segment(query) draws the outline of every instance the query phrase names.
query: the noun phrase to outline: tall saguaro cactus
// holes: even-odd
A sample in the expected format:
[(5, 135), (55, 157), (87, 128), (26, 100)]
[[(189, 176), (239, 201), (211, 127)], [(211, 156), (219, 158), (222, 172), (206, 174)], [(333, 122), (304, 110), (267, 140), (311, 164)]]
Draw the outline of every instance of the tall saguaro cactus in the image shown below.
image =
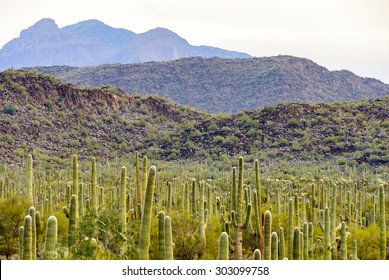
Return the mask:
[(266, 211), (264, 215), (264, 260), (270, 260), (271, 258), (271, 232), (272, 216), (270, 211)]
[(165, 258), (165, 215), (164, 211), (160, 211), (158, 214), (158, 259), (160, 260), (164, 260)]
[(22, 255), (23, 260), (32, 260), (32, 219), (30, 215), (26, 215), (24, 221), (23, 241), (23, 257)]
[(32, 155), (30, 154), (28, 155), (27, 174), (27, 185), (26, 196), (29, 207), (34, 205), (33, 192), (33, 162)]
[(385, 199), (384, 186), (380, 184), (379, 193), (379, 212), (380, 216), (379, 218), (380, 238), (380, 259), (385, 261), (386, 257), (386, 229), (385, 210)]
[(120, 227), (123, 235), (125, 233), (126, 223), (126, 198), (127, 200), (126, 191), (126, 168), (124, 165), (121, 170), (120, 193), (119, 191), (119, 201), (120, 221)]
[(96, 159), (94, 158), (92, 158), (92, 162), (91, 181), (91, 206), (94, 211), (97, 211), (98, 205), (97, 186), (97, 178), (96, 163)]
[(78, 206), (78, 202), (77, 195), (73, 194), (71, 198), (71, 203), (70, 208), (68, 232), (68, 247), (70, 248), (75, 242), (75, 234), (78, 228), (79, 219)]
[(243, 217), (242, 219), (243, 213), (243, 208), (242, 204), (243, 200), (243, 157), (239, 157), (238, 178), (237, 194), (236, 199), (236, 223), (235, 228), (236, 226), (235, 235), (235, 244), (234, 259), (237, 260), (241, 260), (242, 258), (242, 229), (243, 221), (242, 223)]
[(78, 197), (79, 180), (78, 175), (78, 162), (77, 155), (73, 155), (72, 160), (72, 176), (73, 180), (72, 191), (72, 195), (74, 194)]
[(150, 235), (151, 225), (152, 201), (153, 196), (155, 187), (156, 171), (156, 167), (151, 165), (148, 176), (148, 181), (145, 196), (143, 209), (142, 213), (140, 233), (139, 252), (138, 256), (139, 260), (148, 260), (149, 258)]
[(171, 218), (168, 216), (166, 216), (165, 219), (165, 259), (168, 260), (173, 260), (173, 244), (172, 235)]

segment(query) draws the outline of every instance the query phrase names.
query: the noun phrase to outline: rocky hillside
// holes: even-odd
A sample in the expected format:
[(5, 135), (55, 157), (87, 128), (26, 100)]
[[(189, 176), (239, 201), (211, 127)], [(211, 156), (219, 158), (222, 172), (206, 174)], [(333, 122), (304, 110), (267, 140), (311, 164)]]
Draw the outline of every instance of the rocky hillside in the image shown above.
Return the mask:
[(223, 112), (229, 114), (239, 112), (243, 109), (253, 110), (257, 108), (276, 104), (280, 102), (315, 102), (322, 101), (326, 103), (341, 101), (357, 101), (364, 98), (369, 99), (381, 98), (389, 95), (389, 86), (375, 79), (359, 77), (348, 71), (330, 71), (307, 59), (288, 56), (239, 59), (201, 58), (188, 58), (167, 62), (154, 62), (135, 64), (128, 64), (104, 65), (96, 67), (75, 68), (69, 67), (48, 67), (38, 68), (39, 71), (56, 76), (63, 81), (80, 85), (103, 86), (108, 84), (121, 88), (130, 93), (154, 93), (172, 100), (177, 103), (213, 113)]
[(21, 32), (20, 37), (14, 39), (5, 45), (0, 51), (0, 71), (11, 67), (16, 68), (36, 66), (66, 65), (73, 66), (90, 66), (111, 63), (122, 63), (152, 61), (163, 61), (192, 56), (236, 58), (249, 57), (247, 54), (205, 46), (192, 46), (187, 41), (168, 29), (158, 28), (140, 34), (124, 29), (113, 28), (97, 20), (87, 20), (61, 28), (51, 19), (42, 19), (32, 26)]
[(0, 146), (1, 162), (16, 163), (29, 152), (52, 163), (60, 163), (68, 160), (71, 154), (76, 153), (83, 157), (96, 156), (102, 158), (112, 158), (137, 151), (154, 159), (176, 160), (185, 159), (202, 159), (209, 158), (221, 160), (229, 156), (240, 155), (251, 155), (264, 161), (326, 161), (355, 164), (384, 165), (389, 163), (389, 98), (353, 103), (337, 103), (329, 105), (324, 103), (308, 104), (289, 103), (270, 106), (252, 111), (246, 111), (233, 115), (212, 115), (181, 106), (156, 96), (128, 94), (119, 89), (111, 87), (79, 87), (61, 82), (51, 76), (46, 76), (35, 71), (8, 70), (0, 74)]

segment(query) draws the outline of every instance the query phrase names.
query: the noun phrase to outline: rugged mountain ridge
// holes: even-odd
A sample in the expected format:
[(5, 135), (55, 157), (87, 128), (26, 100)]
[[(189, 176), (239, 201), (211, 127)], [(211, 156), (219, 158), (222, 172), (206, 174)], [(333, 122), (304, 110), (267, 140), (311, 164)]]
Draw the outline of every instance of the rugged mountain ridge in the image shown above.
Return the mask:
[(79, 85), (102, 86), (108, 84), (121, 88), (130, 93), (154, 93), (172, 100), (177, 103), (213, 113), (236, 113), (244, 109), (253, 110), (257, 108), (276, 104), (280, 102), (317, 102), (322, 101), (326, 103), (341, 101), (357, 101), (364, 98), (368, 99), (381, 98), (389, 95), (389, 85), (383, 83), (376, 79), (359, 77), (349, 71), (330, 71), (308, 59), (289, 56), (276, 56), (271, 57), (236, 59), (206, 58), (194, 57), (165, 62), (156, 62), (104, 65), (93, 67), (76, 68), (72, 67), (37, 67), (39, 71), (56, 76), (63, 81), (74, 83)]
[(234, 115), (213, 115), (178, 105), (160, 97), (130, 94), (114, 87), (79, 87), (61, 82), (55, 78), (35, 71), (8, 70), (0, 73), (0, 150), (2, 163), (16, 164), (28, 153), (33, 153), (35, 157), (55, 163), (62, 164), (68, 161), (71, 154), (77, 153), (82, 158), (93, 156), (104, 158), (113, 158), (137, 151), (153, 159), (178, 160), (211, 158), (219, 160), (233, 155), (249, 155), (264, 161), (306, 161), (377, 165), (385, 165), (389, 163), (389, 98), (361, 102), (328, 104), (301, 104), (293, 103), (270, 106), (252, 111), (247, 111)]
[(39, 66), (65, 65), (74, 66), (90, 66), (111, 63), (121, 63), (168, 60), (191, 56), (200, 56), (209, 57), (216, 56), (229, 58), (244, 57), (249, 57), (248, 54), (206, 46), (193, 46), (173, 32), (164, 28), (157, 28), (144, 33), (138, 34), (126, 29), (111, 27), (98, 20), (87, 20), (61, 28), (51, 19), (47, 18), (39, 21), (32, 26), (20, 32), (20, 37), (13, 39), (0, 50), (0, 71), (11, 67), (16, 68)]

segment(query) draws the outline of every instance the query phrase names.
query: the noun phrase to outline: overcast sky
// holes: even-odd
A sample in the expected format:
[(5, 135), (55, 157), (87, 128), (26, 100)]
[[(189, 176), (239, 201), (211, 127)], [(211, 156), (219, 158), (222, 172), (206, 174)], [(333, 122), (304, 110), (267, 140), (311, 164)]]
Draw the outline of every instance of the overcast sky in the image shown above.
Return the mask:
[(61, 27), (89, 19), (97, 19), (113, 27), (128, 29), (139, 34), (157, 27), (165, 27), (175, 32), (193, 45), (208, 45), (231, 50), (246, 52), (254, 56), (291, 55), (308, 58), (330, 70), (347, 69), (363, 77), (373, 77), (389, 84), (389, 0), (232, 0), (105, 0), (16, 0), (0, 0), (0, 48), (10, 40), (19, 36), (20, 31), (29, 27), (42, 18), (52, 18)]

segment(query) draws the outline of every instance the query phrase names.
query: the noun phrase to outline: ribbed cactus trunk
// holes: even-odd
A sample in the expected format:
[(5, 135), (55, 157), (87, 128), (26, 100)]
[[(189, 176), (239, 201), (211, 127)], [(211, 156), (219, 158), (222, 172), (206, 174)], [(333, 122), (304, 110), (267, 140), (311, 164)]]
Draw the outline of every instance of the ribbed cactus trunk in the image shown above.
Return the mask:
[(300, 231), (298, 227), (295, 227), (293, 233), (293, 260), (300, 260)]
[(28, 206), (32, 206), (34, 205), (33, 192), (33, 162), (32, 155), (30, 154), (28, 155), (27, 172), (27, 182), (26, 197), (28, 205)]
[(54, 216), (50, 216), (48, 219), (46, 233), (46, 237), (44, 253), (43, 252), (44, 259), (47, 259), (52, 260), (57, 258), (57, 252), (56, 248), (57, 244), (57, 231), (58, 233), (57, 218)]
[(358, 260), (357, 251), (357, 240), (353, 240), (352, 253), (351, 257), (350, 255), (351, 259), (352, 260)]
[(75, 235), (78, 228), (79, 219), (78, 206), (78, 202), (77, 195), (73, 194), (71, 198), (70, 213), (69, 217), (68, 236), (68, 246), (69, 248), (73, 246), (75, 244), (76, 240)]
[(78, 168), (78, 162), (77, 155), (73, 155), (72, 160), (72, 176), (73, 180), (72, 191), (72, 196), (73, 194), (76, 195), (78, 197), (79, 180), (78, 173), (79, 175)]
[(327, 206), (324, 211), (324, 244), (325, 256), (325, 260), (331, 260), (332, 254), (331, 246), (330, 227), (330, 221), (329, 210)]
[(331, 245), (332, 251), (331, 249), (332, 255), (331, 259), (336, 259), (337, 253), (336, 234), (336, 219), (337, 215), (336, 214), (337, 208), (336, 193), (336, 189), (335, 184), (332, 188), (331, 206), (330, 213), (330, 229)]
[(158, 214), (158, 259), (160, 260), (164, 260), (165, 258), (165, 213), (162, 211), (161, 210)]
[(266, 211), (264, 215), (264, 260), (271, 260), (271, 234), (272, 220), (272, 216), (270, 211)]
[(143, 168), (142, 166), (143, 178), (142, 195), (143, 201), (145, 197), (145, 193), (147, 188), (147, 184), (148, 178), (147, 179), (148, 171), (148, 158), (149, 157), (145, 156), (143, 158)]
[(19, 260), (22, 260), (23, 258), (24, 249), (23, 248), (24, 242), (23, 238), (24, 240), (24, 226), (20, 226), (22, 227), (19, 227)]
[(293, 216), (294, 218), (293, 211), (294, 204), (292, 198), (289, 199), (288, 216), (288, 258), (289, 260), (293, 260), (293, 237), (294, 227)]
[(229, 238), (227, 232), (222, 232), (219, 238), (218, 259), (219, 260), (228, 260), (229, 258)]
[(304, 222), (303, 227), (303, 254), (302, 259), (307, 260), (309, 259), (309, 227), (307, 222)]
[(165, 259), (168, 260), (173, 260), (173, 244), (172, 233), (171, 218), (168, 216), (166, 216), (165, 219)]
[(235, 244), (234, 259), (237, 260), (241, 260), (242, 258), (242, 245), (243, 241), (242, 238), (243, 234), (242, 236), (243, 205), (243, 157), (239, 157), (238, 178), (237, 194), (236, 201), (236, 212), (235, 216), (236, 220), (235, 231)]
[(140, 204), (142, 207), (142, 193), (140, 177), (140, 173), (139, 156), (139, 152), (136, 152), (135, 155), (136, 179), (136, 204)]
[(271, 260), (278, 260), (278, 252), (279, 248), (278, 243), (279, 245), (278, 238), (278, 234), (276, 232), (272, 232), (271, 237)]
[(278, 255), (279, 253), (279, 259), (282, 260), (286, 257), (285, 242), (284, 232), (284, 228), (282, 227), (280, 227), (278, 232), (279, 238), (279, 250)]
[(200, 182), (199, 197), (199, 224), (198, 233), (200, 241), (199, 254), (198, 252), (199, 258), (201, 258), (205, 251), (206, 247), (206, 237), (205, 228), (206, 230), (205, 214), (206, 210), (204, 208), (204, 196), (205, 184), (204, 182)]
[(386, 257), (386, 229), (385, 208), (385, 197), (384, 186), (380, 184), (379, 193), (379, 212), (380, 216), (379, 218), (380, 238), (380, 259), (385, 261)]
[(92, 158), (91, 184), (91, 208), (95, 211), (97, 211), (98, 207), (98, 203), (97, 188), (97, 176), (96, 159), (94, 158)]
[(192, 180), (191, 197), (191, 214), (194, 219), (196, 216), (196, 181), (194, 180)]
[(341, 235), (340, 252), (340, 260), (347, 260), (347, 234), (346, 223), (343, 221), (342, 220), (341, 227)]
[(127, 197), (126, 192), (126, 185), (127, 187), (126, 178), (127, 174), (126, 173), (126, 168), (124, 165), (121, 169), (121, 178), (120, 182), (119, 199), (119, 204), (120, 220), (119, 218), (120, 228), (122, 234), (125, 234), (126, 230), (126, 211), (127, 213), (126, 204)]
[(35, 260), (36, 258), (37, 248), (36, 243), (37, 245), (37, 240), (36, 223), (35, 209), (34, 207), (30, 207), (29, 210), (29, 215), (31, 216), (32, 220), (31, 226), (32, 240), (31, 249), (32, 255), (32, 259)]
[(138, 256), (139, 260), (148, 260), (149, 258), (150, 235), (151, 227), (152, 202), (155, 187), (156, 173), (156, 167), (151, 165), (148, 176), (148, 181), (145, 196), (144, 204), (142, 213), (140, 233), (139, 250), (139, 254)]
[(32, 219), (30, 215), (26, 215), (24, 221), (23, 240), (23, 254), (22, 259), (25, 260), (32, 260)]

